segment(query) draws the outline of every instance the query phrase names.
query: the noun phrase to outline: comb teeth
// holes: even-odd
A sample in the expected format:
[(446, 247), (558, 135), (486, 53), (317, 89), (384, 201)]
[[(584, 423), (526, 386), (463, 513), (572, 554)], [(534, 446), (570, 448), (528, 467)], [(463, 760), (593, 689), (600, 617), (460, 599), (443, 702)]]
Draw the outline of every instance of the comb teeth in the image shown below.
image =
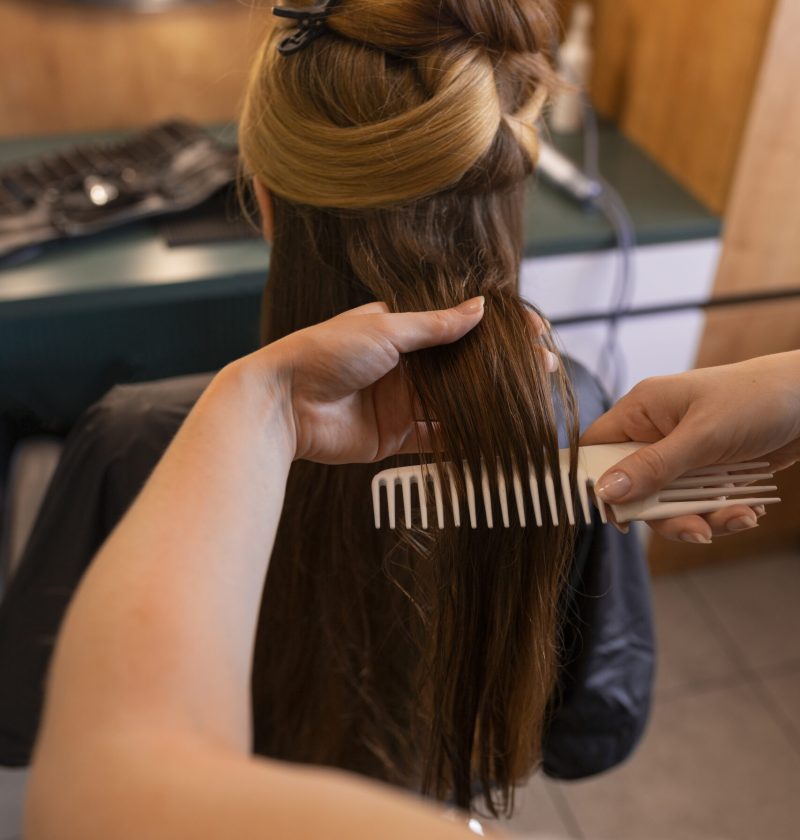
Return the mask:
[[(385, 470), (374, 477), (372, 484), (373, 509), (376, 529), (382, 527), (381, 500), (385, 494), (389, 528), (396, 528), (398, 520), (396, 494), (398, 487), (401, 491), (404, 523), (408, 529), (412, 526), (414, 507), (413, 488), (417, 488), (419, 525), (426, 530), (429, 526), (428, 506), (430, 494), (435, 505), (437, 526), (441, 529), (445, 527), (444, 507), (445, 503), (441, 480), (436, 467), (419, 465)], [(498, 526), (509, 528), (514, 523), (526, 528), (528, 519), (526, 508), (526, 488), (518, 472), (514, 470), (511, 477), (511, 494), (508, 481), (502, 467), (498, 464), (496, 476), (496, 488), (494, 493), (486, 463), (481, 464), (479, 492), (469, 466), (465, 461), (462, 468), (470, 528), (478, 528), (479, 515), (486, 527), (492, 529)], [(575, 515), (569, 480), (569, 465), (562, 465), (560, 472), (561, 482), (561, 494), (557, 488), (552, 472), (545, 471), (542, 491), (531, 466), (527, 490), (537, 526), (541, 527), (544, 523), (542, 495), (546, 502), (546, 511), (553, 524), (559, 525), (559, 495), (565, 506), (569, 523), (575, 525)], [(453, 522), (458, 528), (461, 524), (461, 508), (458, 496), (454, 464), (446, 463), (442, 469), (448, 480)], [(582, 520), (588, 524), (592, 520), (585, 475), (578, 479)], [(483, 509), (479, 510), (478, 495)], [(496, 522), (498, 507), (500, 522)]]
[[(602, 522), (608, 522), (608, 507), (592, 493), (595, 481), (611, 466), (643, 445), (631, 443), (581, 447), (574, 477), (570, 479), (570, 454), (568, 450), (559, 451), (558, 483), (549, 467), (540, 478), (529, 462), (527, 483), (514, 468), (509, 480), (500, 463), (496, 467), (496, 483), (492, 483), (486, 462), (480, 464), (479, 489), (466, 461), (461, 466), (469, 526), (475, 530), (480, 517), (488, 528), (519, 526), (528, 527), (531, 510), (537, 527), (542, 527), (546, 518), (554, 525), (592, 522), (590, 496), (597, 507)], [(654, 520), (691, 513), (702, 514), (737, 505), (763, 505), (779, 502), (780, 498), (757, 495), (777, 491), (774, 485), (753, 486), (753, 482), (772, 478), (772, 473), (762, 471), (768, 464), (760, 462), (713, 466), (685, 474), (651, 497), (638, 503), (611, 506), (615, 521)], [(463, 524), (455, 464), (444, 463), (440, 473), (434, 465), (420, 465), (383, 470), (371, 481), (375, 527), (381, 528), (382, 498), (385, 494), (389, 528), (397, 526), (397, 487), (401, 492), (403, 522), (408, 529), (412, 527), (415, 509), (422, 529), (429, 528), (429, 503), (432, 498), (438, 529), (445, 528), (445, 499), (442, 484), (447, 481), (453, 523), (457, 528)], [(566, 522), (560, 523), (559, 505), (565, 513)], [(577, 511), (574, 502), (575, 494), (580, 505)], [(483, 509), (479, 512), (478, 491)], [(419, 506), (413, 505), (415, 493)], [(498, 510), (500, 522), (495, 523)]]

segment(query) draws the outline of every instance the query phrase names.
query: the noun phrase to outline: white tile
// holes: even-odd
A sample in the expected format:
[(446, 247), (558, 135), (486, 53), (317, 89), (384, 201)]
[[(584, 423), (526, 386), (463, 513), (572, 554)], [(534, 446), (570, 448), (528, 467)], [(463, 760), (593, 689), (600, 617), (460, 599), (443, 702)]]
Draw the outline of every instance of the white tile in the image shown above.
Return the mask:
[(786, 672), (774, 675), (770, 677), (762, 678), (762, 684), (769, 698), (774, 704), (783, 723), (792, 729), (795, 745), (800, 745), (800, 663), (798, 666)]
[(627, 765), (600, 778), (561, 787), (586, 840), (776, 840), (797, 840), (800, 821), (800, 758), (751, 685), (742, 685), (680, 697), (657, 705), (650, 730), (640, 750)]
[[(521, 294), (541, 307), (551, 318), (568, 317), (589, 312), (605, 313), (613, 308), (618, 285), (619, 255), (615, 250), (607, 249), (593, 252), (527, 259), (522, 262), (520, 285)], [(636, 247), (633, 257), (636, 279), (630, 301), (632, 307), (645, 307), (689, 301), (701, 303), (707, 300), (713, 287), (721, 248), (718, 238)]]
[[(615, 309), (618, 294), (619, 254), (614, 250), (606, 249), (596, 252), (529, 259), (523, 262), (520, 285), (521, 295), (537, 304), (553, 321), (588, 314), (607, 314)], [(634, 281), (630, 290), (630, 307), (637, 308), (689, 301), (701, 303), (709, 298), (722, 245), (718, 239), (636, 247), (633, 253)], [(616, 344), (624, 363), (620, 376), (620, 393), (624, 393), (644, 377), (681, 371), (692, 368), (705, 323), (705, 315), (700, 309), (648, 317), (622, 318)], [(608, 338), (608, 323), (600, 321), (560, 327), (557, 333), (563, 347), (592, 371), (596, 371)], [(611, 377), (604, 375), (604, 385), (612, 387)]]
[(9, 840), (18, 838), (22, 836), (22, 806), (25, 788), (29, 772), (27, 768), (18, 769), (0, 768), (0, 840)]
[(768, 671), (773, 668), (800, 661), (800, 556), (793, 554), (767, 557), (763, 559), (694, 571), (688, 574), (688, 581), (697, 587), (707, 605), (708, 610), (730, 637), (748, 665), (755, 670)]
[(657, 643), (656, 696), (664, 699), (682, 694), (712, 682), (741, 679), (741, 668), (729, 649), (719, 637), (693, 599), (686, 593), (683, 574), (656, 578), (653, 583), (653, 590)]

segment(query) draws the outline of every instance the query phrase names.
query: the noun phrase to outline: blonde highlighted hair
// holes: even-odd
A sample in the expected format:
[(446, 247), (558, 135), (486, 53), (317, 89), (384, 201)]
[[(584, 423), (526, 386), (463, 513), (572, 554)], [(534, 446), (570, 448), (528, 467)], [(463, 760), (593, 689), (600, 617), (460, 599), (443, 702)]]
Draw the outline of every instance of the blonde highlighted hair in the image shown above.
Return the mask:
[[(394, 0), (352, 0), (335, 5), (326, 25), (342, 39), (324, 39), (314, 45), (316, 78), (309, 76), (309, 61), (280, 54), (276, 44), (286, 36), (286, 28), (276, 24), (254, 63), (240, 129), (242, 151), (253, 170), (274, 193), (296, 203), (320, 207), (363, 208), (385, 207), (430, 196), (454, 186), (489, 153), (501, 132), (516, 139), (520, 154), (535, 162), (539, 143), (534, 125), (542, 109), (552, 77), (547, 61), (535, 48), (537, 40), (528, 18), (541, 24), (541, 3), (534, 13), (518, 3), (512, 26), (519, 26), (518, 50), (513, 52), (495, 6), (513, 5), (484, 0), (488, 16), (481, 20), (468, 3)], [(446, 11), (458, 8), (459, 16)]]

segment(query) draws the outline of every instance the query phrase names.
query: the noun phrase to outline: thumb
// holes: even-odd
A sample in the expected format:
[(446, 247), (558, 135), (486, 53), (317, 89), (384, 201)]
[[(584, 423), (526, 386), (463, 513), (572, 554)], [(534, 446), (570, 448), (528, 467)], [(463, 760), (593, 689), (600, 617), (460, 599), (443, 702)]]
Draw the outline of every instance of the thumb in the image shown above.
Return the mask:
[(484, 313), (484, 296), (478, 296), (450, 309), (418, 312), (405, 312), (374, 316), (383, 334), (390, 339), (398, 352), (407, 353), (440, 345), (453, 343), (461, 338), (480, 322)]
[(701, 452), (696, 452), (698, 437), (692, 435), (686, 423), (680, 423), (675, 430), (659, 441), (645, 446), (623, 459), (604, 473), (595, 485), (595, 491), (603, 501), (616, 504), (637, 501), (654, 494), (675, 478), (690, 470), (704, 465)]

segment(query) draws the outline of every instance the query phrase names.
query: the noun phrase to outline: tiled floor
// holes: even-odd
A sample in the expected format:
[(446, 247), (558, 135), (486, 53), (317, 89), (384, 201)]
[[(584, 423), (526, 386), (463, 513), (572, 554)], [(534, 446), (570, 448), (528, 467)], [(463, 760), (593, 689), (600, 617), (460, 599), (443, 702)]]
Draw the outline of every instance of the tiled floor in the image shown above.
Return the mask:
[(25, 784), (27, 777), (27, 770), (16, 770), (0, 768), (0, 840), (18, 840), (21, 836), (22, 810), (22, 802)]
[(656, 579), (654, 589), (659, 646), (659, 666), (655, 707), (650, 727), (641, 748), (625, 766), (594, 780), (561, 785), (537, 778), (511, 826), (525, 837), (592, 840), (798, 840), (800, 836), (800, 557), (798, 553)]
[[(654, 589), (660, 655), (654, 716), (642, 746), (628, 764), (593, 781), (557, 785), (538, 776), (518, 797), (518, 810), (510, 828), (524, 837), (552, 840), (798, 840), (800, 836), (800, 554), (776, 557), (657, 579)], [(0, 770), (0, 840), (20, 837), (20, 805), (24, 774)]]

